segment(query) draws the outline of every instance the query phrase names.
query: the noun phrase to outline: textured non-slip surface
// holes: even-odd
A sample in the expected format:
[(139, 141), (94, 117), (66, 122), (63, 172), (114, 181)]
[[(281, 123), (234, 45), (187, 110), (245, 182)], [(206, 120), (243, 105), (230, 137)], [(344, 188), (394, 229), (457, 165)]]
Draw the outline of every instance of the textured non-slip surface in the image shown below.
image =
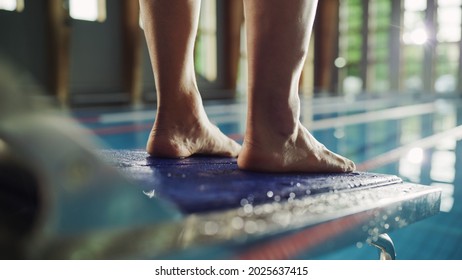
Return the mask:
[(393, 175), (378, 174), (358, 172), (343, 174), (274, 174), (242, 171), (237, 168), (236, 159), (212, 157), (194, 157), (183, 159), (174, 159), (154, 158), (140, 150), (105, 150), (101, 152), (103, 157), (137, 183), (146, 195), (159, 197), (170, 200), (186, 213), (201, 212), (233, 208), (250, 204), (258, 204), (266, 202), (287, 200), (324, 193), (346, 191), (351, 189), (368, 188), (400, 183), (401, 179)]

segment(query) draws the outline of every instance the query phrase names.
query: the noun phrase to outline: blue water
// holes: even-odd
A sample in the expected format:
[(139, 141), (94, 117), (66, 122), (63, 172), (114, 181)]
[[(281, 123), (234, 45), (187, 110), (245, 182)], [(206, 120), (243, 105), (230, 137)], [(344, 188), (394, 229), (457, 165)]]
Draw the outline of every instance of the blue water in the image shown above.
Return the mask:
[[(360, 170), (397, 175), (407, 182), (439, 186), (444, 190), (440, 214), (391, 233), (397, 252), (397, 259), (462, 259), (462, 141), (462, 102), (459, 98), (451, 96), (421, 96), (401, 95), (397, 97), (359, 97), (349, 100), (342, 98), (316, 98), (312, 100), (302, 100), (302, 121), (318, 140), (334, 151), (353, 159)], [(74, 116), (87, 127), (108, 147), (118, 149), (143, 149), (155, 116), (155, 104), (136, 109), (127, 107), (117, 108), (82, 109), (73, 111)], [(240, 142), (245, 129), (245, 101), (211, 101), (205, 103), (209, 118), (220, 127), (223, 132)], [(364, 246), (352, 246), (320, 257), (320, 259), (377, 259), (377, 250), (366, 245)]]

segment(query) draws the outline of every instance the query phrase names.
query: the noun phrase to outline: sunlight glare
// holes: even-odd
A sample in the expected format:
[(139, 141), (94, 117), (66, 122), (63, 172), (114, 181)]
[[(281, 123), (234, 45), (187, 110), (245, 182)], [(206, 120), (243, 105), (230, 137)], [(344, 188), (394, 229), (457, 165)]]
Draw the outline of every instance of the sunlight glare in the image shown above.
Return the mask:
[(410, 34), (410, 38), (411, 42), (417, 45), (423, 45), (427, 42), (428, 38), (427, 31), (423, 28), (413, 30)]
[(424, 158), (424, 153), (423, 149), (418, 147), (413, 147), (415, 148), (410, 149), (406, 156), (407, 161), (414, 164), (419, 164), (423, 162)]

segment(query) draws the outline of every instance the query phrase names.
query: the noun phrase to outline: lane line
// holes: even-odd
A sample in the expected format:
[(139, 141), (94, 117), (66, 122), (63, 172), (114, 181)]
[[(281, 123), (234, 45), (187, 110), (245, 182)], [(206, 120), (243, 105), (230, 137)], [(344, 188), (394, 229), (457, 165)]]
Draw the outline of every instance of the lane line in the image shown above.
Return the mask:
[(389, 109), (380, 110), (357, 114), (324, 119), (320, 120), (315, 120), (309, 128), (309, 130), (318, 130), (338, 127), (342, 127), (352, 125), (364, 123), (369, 123), (378, 121), (389, 120), (395, 120), (419, 115), (430, 114), (436, 112), (436, 105), (432, 102), (430, 103), (398, 107)]
[(462, 125), (447, 130), (418, 140), (391, 150), (380, 155), (372, 158), (361, 163), (357, 164), (357, 171), (366, 171), (380, 167), (398, 160), (413, 148), (418, 147), (423, 149), (430, 148), (435, 146), (442, 141), (442, 139), (451, 137), (456, 139), (457, 141), (462, 139)]
[[(308, 128), (312, 131), (340, 127), (386, 120), (393, 120), (433, 113), (437, 111), (434, 103), (427, 103), (416, 105), (406, 106), (363, 113), (353, 115), (330, 118), (314, 121)], [(100, 119), (100, 123), (107, 124), (134, 121), (139, 122), (154, 121), (155, 111), (145, 111), (143, 112), (127, 112), (123, 113), (102, 115)], [(152, 123), (146, 124), (132, 124), (122, 125), (106, 128), (91, 128), (97, 134), (112, 134), (140, 131), (140, 127), (147, 129), (152, 128)], [(231, 123), (236, 122), (241, 123), (243, 118), (240, 114), (226, 115), (211, 117), (211, 121), (216, 124), (223, 123)], [(133, 125), (133, 129), (129, 128)]]

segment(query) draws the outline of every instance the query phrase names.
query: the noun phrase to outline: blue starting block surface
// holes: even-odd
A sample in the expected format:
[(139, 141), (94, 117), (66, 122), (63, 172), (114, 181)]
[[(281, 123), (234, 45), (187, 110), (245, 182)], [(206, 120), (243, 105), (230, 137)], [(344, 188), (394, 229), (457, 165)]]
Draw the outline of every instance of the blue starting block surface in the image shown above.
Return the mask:
[(402, 183), (399, 177), (391, 175), (356, 172), (343, 174), (339, 173), (327, 174), (276, 174), (242, 171), (237, 168), (236, 159), (230, 158), (208, 157), (193, 157), (182, 159), (152, 158), (145, 151), (129, 150), (106, 150), (101, 153), (105, 158), (138, 184), (146, 195), (153, 196), (170, 200), (186, 213), (208, 212), (218, 210), (230, 209), (247, 205), (255, 205), (272, 202), (282, 202), (315, 195), (353, 190), (373, 188)]

